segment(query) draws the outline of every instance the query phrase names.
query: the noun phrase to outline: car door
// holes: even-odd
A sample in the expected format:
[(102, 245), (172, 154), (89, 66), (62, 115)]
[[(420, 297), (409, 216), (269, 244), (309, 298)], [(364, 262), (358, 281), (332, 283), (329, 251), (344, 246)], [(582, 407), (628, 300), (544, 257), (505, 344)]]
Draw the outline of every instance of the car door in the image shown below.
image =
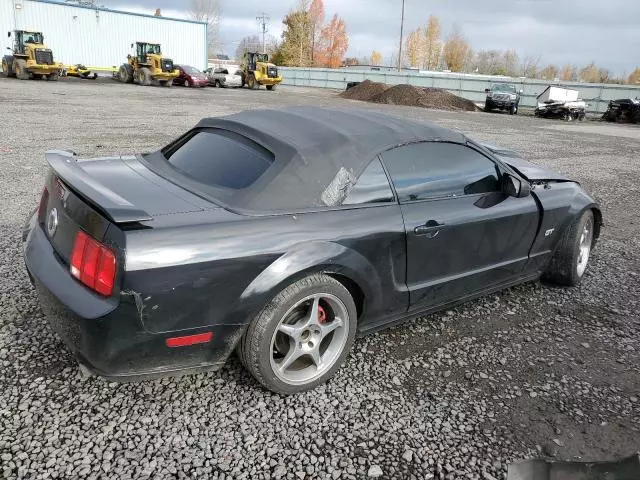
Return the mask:
[(410, 294), (410, 309), (426, 309), (457, 300), (511, 281), (521, 276), (537, 231), (539, 216), (538, 206), (532, 196), (517, 198), (502, 193), (502, 166), (495, 160), (468, 145), (440, 142), (424, 142), (402, 146), (385, 152), (382, 157), (397, 194), (405, 224), (407, 260), (407, 284)]

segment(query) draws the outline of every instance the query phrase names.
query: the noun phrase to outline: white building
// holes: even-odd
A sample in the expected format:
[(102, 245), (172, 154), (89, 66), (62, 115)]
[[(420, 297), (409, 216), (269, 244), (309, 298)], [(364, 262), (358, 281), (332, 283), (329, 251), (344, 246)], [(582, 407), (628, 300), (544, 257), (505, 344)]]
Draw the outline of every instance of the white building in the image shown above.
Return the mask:
[(83, 64), (90, 67), (107, 67), (118, 66), (125, 62), (127, 54), (134, 54), (131, 44), (140, 41), (161, 44), (163, 54), (178, 64), (187, 64), (203, 70), (207, 67), (207, 25), (201, 22), (140, 14), (68, 3), (52, 0), (0, 0), (0, 33), (4, 41), (0, 42), (3, 52), (0, 57), (8, 52), (5, 47), (12, 47), (13, 35), (10, 39), (6, 33), (17, 29), (43, 32), (45, 44), (52, 49), (55, 60), (67, 64)]

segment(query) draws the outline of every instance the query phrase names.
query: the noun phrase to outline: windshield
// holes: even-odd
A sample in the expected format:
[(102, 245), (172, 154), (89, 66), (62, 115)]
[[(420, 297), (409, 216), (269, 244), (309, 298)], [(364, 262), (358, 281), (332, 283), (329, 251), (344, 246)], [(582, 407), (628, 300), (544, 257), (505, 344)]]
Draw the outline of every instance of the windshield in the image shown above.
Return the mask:
[(43, 37), (41, 33), (37, 32), (24, 32), (23, 36), (24, 40), (24, 43), (41, 44), (43, 43)]
[(510, 84), (493, 84), (491, 87), (491, 91), (496, 92), (504, 92), (515, 93), (516, 89), (514, 85)]
[(189, 66), (184, 66), (182, 67), (185, 72), (194, 75), (201, 74), (201, 72), (197, 69), (195, 67)]
[(148, 54), (161, 54), (161, 49), (159, 44), (147, 44), (145, 49), (145, 53)]
[(256, 54), (256, 60), (259, 62), (268, 62), (268, 55), (266, 54)]

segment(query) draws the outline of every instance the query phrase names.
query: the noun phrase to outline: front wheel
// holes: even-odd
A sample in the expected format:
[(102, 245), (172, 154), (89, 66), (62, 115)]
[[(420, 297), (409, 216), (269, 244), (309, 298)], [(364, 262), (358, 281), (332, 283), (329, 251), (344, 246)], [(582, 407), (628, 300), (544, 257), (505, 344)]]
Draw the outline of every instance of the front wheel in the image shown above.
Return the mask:
[(336, 373), (349, 353), (355, 338), (357, 322), (357, 311), (350, 293), (341, 283), (326, 275), (316, 274), (300, 280), (281, 291), (253, 320), (241, 339), (237, 349), (238, 355), (246, 368), (263, 386), (276, 393), (291, 394), (309, 390), (325, 382)]
[(489, 102), (485, 102), (485, 106), (484, 111), (487, 112), (491, 112), (492, 108), (492, 106)]
[(564, 233), (558, 244), (548, 267), (543, 276), (547, 280), (560, 285), (575, 286), (580, 283), (586, 270), (595, 238), (595, 227), (594, 214), (592, 210), (586, 210)]
[(184, 86), (188, 88), (191, 87), (191, 84), (189, 80), (185, 80), (184, 85)]
[(277, 85), (268, 85), (267, 84), (266, 89), (270, 91), (275, 90), (276, 86)]
[(510, 108), (509, 113), (511, 115), (516, 115), (518, 112), (518, 105), (516, 104), (512, 104)]

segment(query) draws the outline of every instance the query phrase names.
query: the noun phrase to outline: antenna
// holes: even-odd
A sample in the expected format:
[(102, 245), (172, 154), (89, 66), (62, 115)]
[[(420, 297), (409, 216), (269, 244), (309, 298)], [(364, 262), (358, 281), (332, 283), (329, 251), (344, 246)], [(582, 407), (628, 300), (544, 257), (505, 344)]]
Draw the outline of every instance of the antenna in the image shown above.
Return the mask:
[(262, 36), (262, 53), (266, 53), (266, 49), (265, 36), (269, 28), (268, 22), (271, 18), (265, 13), (263, 12), (257, 16), (256, 19), (259, 23)]

